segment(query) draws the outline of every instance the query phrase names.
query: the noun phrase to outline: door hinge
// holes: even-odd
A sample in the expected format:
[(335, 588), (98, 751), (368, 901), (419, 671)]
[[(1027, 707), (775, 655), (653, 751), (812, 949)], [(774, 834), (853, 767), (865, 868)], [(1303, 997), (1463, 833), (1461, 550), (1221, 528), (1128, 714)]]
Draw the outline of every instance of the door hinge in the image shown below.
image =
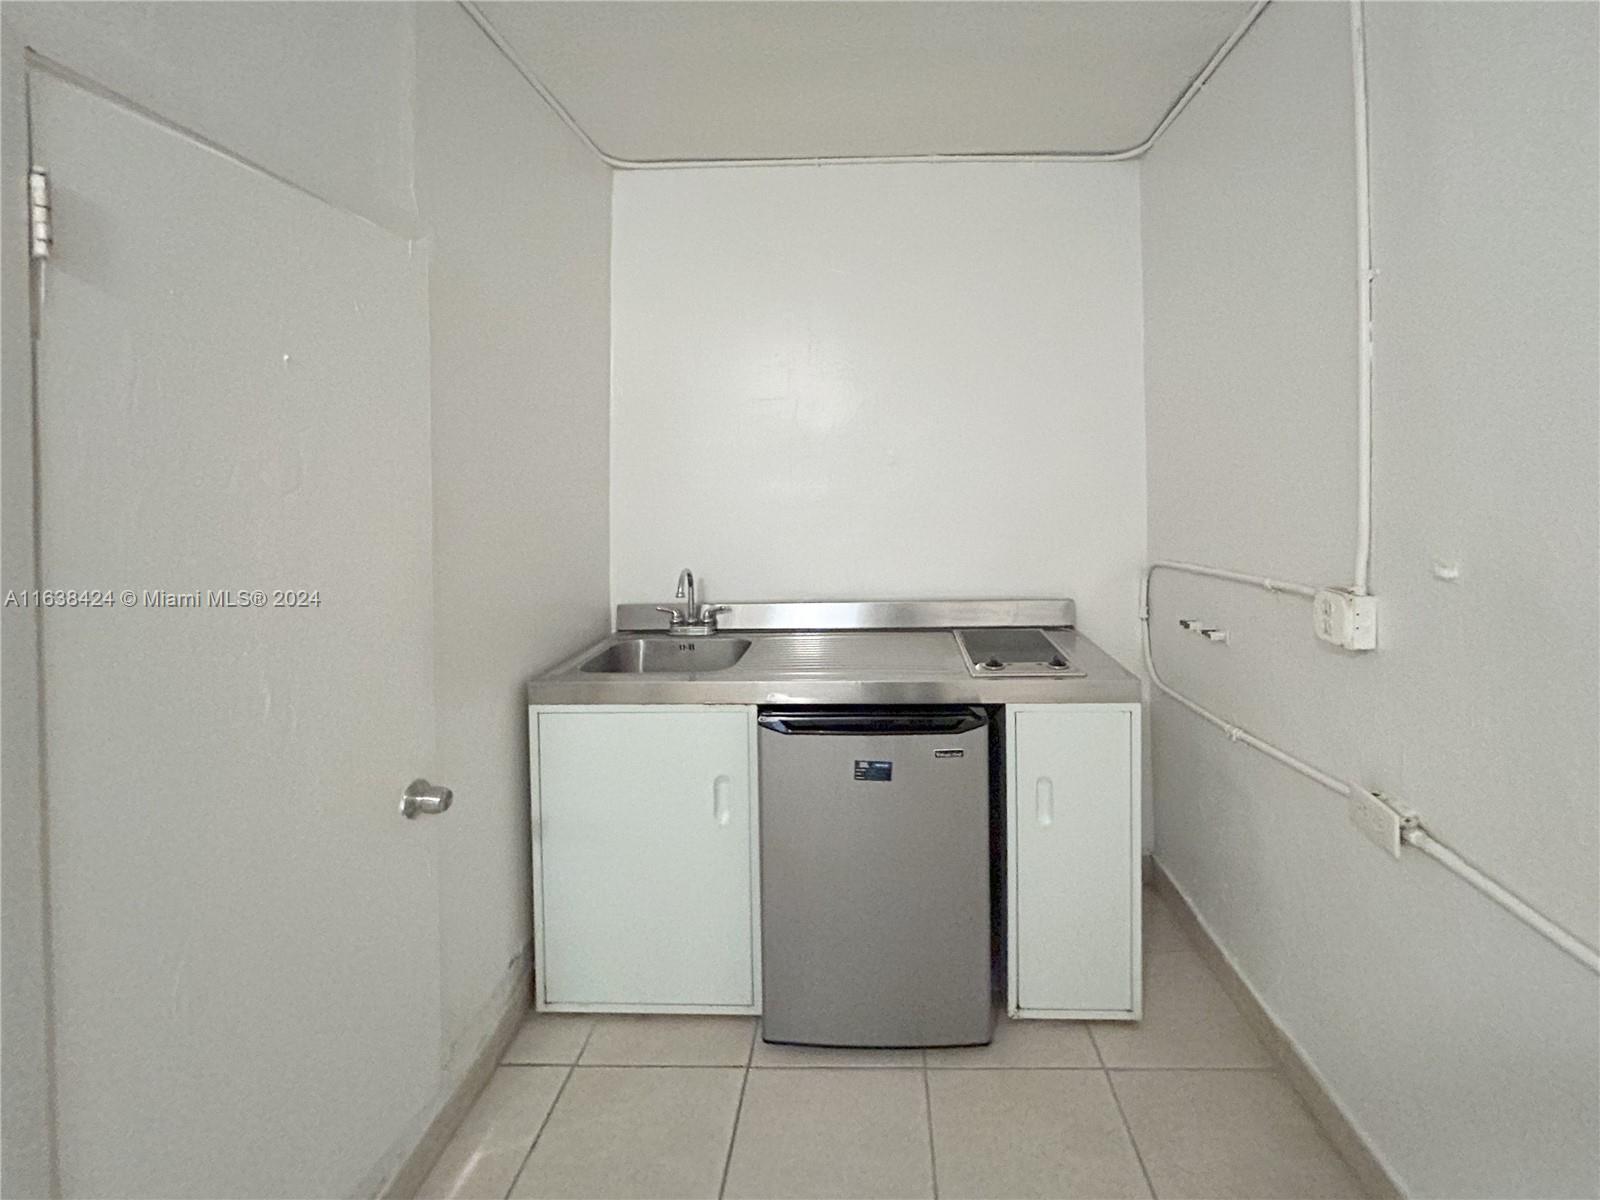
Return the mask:
[(47, 173), (39, 168), (31, 168), (28, 174), (30, 239), (30, 260), (44, 260), (50, 257), (53, 244), (51, 213), (50, 187)]

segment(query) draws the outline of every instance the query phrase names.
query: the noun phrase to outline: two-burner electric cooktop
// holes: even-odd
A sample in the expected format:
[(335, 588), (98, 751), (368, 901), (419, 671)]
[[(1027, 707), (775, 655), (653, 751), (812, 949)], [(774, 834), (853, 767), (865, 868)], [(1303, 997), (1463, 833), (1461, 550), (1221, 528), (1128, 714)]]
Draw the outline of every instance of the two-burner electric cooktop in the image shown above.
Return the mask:
[(975, 677), (1082, 677), (1087, 673), (1073, 664), (1048, 631), (1038, 628), (977, 628), (956, 630), (955, 635), (969, 673)]

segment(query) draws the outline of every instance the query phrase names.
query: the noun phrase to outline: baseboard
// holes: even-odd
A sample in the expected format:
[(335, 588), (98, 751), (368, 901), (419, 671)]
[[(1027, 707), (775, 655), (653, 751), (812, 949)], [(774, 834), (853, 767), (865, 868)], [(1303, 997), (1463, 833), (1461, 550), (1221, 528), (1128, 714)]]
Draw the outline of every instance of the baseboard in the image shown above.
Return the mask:
[(441, 1080), (432, 1115), (410, 1145), (399, 1157), (398, 1165), (384, 1175), (382, 1184), (365, 1194), (378, 1196), (379, 1200), (407, 1200), (413, 1198), (488, 1082), (509, 1044), (521, 1026), (531, 1005), (531, 947), (519, 955), (482, 1009), (478, 1022), (477, 1046), (464, 1065)]
[(1188, 900), (1154, 856), (1145, 855), (1145, 880), (1165, 901), (1185, 933), (1239, 1009), (1247, 1023), (1269, 1051), (1278, 1066), (1311, 1115), (1355, 1173), (1368, 1195), (1376, 1200), (1397, 1200), (1405, 1195), (1373, 1149), (1330, 1092), (1324, 1080), (1291, 1037), (1282, 1029), (1211, 933)]

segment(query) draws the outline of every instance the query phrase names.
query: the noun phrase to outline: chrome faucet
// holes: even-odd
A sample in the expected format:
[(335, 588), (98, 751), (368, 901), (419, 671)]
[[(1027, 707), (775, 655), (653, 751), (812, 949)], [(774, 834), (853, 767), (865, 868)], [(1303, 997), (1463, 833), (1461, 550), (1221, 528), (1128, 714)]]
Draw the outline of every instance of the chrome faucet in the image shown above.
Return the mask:
[(702, 604), (697, 603), (695, 578), (690, 568), (683, 568), (678, 579), (674, 598), (685, 602), (681, 610), (674, 606), (656, 606), (656, 610), (669, 616), (669, 628), (672, 632), (694, 636), (710, 635), (716, 632), (716, 618), (718, 614), (729, 611), (729, 606)]

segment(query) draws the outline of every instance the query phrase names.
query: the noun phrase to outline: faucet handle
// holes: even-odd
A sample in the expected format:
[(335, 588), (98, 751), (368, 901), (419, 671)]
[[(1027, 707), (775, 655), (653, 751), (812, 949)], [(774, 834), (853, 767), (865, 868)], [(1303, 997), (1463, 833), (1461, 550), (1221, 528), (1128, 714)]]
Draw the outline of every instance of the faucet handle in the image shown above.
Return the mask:
[(718, 614), (732, 611), (727, 604), (702, 604), (698, 616), (698, 624), (714, 631), (716, 627), (716, 618)]
[(681, 611), (675, 607), (669, 606), (655, 606), (655, 611), (668, 615), (670, 626), (675, 627), (686, 623), (689, 618)]

